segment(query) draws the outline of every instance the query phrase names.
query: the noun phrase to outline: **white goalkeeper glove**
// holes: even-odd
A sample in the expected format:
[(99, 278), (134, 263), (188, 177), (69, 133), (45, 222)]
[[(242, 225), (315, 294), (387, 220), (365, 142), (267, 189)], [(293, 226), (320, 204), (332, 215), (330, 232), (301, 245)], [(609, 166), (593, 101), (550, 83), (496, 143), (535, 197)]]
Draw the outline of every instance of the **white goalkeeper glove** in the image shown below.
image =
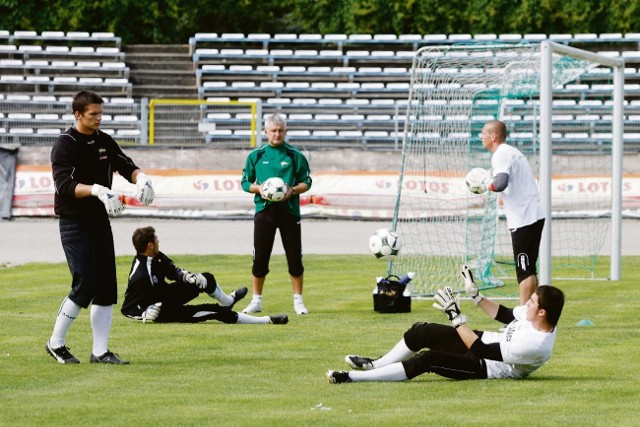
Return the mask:
[(151, 305), (147, 307), (147, 308), (142, 314), (142, 322), (144, 323), (151, 322), (155, 321), (158, 317), (160, 313), (162, 302), (158, 302), (156, 303)]
[(190, 283), (193, 284), (197, 285), (202, 290), (206, 289), (207, 285), (208, 285), (207, 280), (202, 274), (198, 273), (194, 274), (195, 273), (189, 273), (185, 275), (185, 280)]
[(439, 289), (434, 296), (436, 303), (433, 303), (433, 307), (447, 315), (453, 326), (456, 328), (468, 321), (468, 317), (461, 313), (459, 306), (459, 295), (454, 295), (451, 287), (448, 286), (443, 289)]
[(491, 182), (491, 177), (488, 171), (482, 168), (472, 168), (465, 177), (465, 181), (469, 191), (475, 194), (481, 194), (485, 193), (488, 189)]
[(135, 198), (143, 204), (143, 205), (148, 206), (153, 202), (155, 196), (155, 192), (152, 186), (150, 178), (144, 173), (141, 172), (137, 174), (136, 182), (137, 190)]
[(120, 214), (124, 211), (124, 207), (117, 194), (108, 188), (98, 184), (93, 184), (91, 190), (91, 194), (99, 199), (105, 206), (107, 214), (115, 216)]
[(475, 284), (473, 276), (471, 271), (468, 266), (464, 265), (461, 271), (462, 276), (465, 282), (465, 289), (467, 294), (473, 301), (476, 305), (485, 298), (480, 294), (476, 284)]

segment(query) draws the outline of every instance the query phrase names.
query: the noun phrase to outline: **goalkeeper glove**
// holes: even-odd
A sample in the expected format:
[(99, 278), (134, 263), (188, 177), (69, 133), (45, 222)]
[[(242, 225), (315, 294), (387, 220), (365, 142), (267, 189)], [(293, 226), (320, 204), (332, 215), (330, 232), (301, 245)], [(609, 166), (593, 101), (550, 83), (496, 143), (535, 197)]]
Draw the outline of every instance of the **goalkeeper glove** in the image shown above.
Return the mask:
[(471, 271), (468, 266), (464, 265), (461, 272), (463, 278), (465, 282), (465, 289), (467, 294), (473, 301), (476, 305), (485, 298), (480, 294), (476, 284), (475, 284), (473, 276)]
[(155, 196), (155, 192), (152, 186), (151, 181), (147, 175), (141, 172), (137, 174), (136, 182), (137, 190), (135, 198), (143, 204), (143, 205), (148, 206), (153, 202)]
[(185, 281), (189, 282), (189, 283), (197, 285), (202, 290), (206, 289), (207, 285), (208, 285), (207, 280), (202, 274), (198, 273), (194, 274), (195, 273), (187, 273), (184, 277)]
[(148, 306), (146, 310), (142, 313), (142, 322), (144, 323), (151, 322), (155, 321), (158, 317), (160, 313), (162, 302), (158, 302), (156, 303)]
[(467, 322), (468, 318), (466, 315), (461, 314), (458, 301), (459, 295), (454, 296), (452, 288), (448, 286), (443, 289), (439, 289), (434, 296), (436, 303), (433, 303), (433, 307), (445, 313), (452, 324), (456, 328)]
[(93, 184), (91, 190), (91, 194), (99, 199), (105, 206), (107, 214), (115, 216), (120, 214), (125, 209), (117, 194), (108, 188), (98, 184)]

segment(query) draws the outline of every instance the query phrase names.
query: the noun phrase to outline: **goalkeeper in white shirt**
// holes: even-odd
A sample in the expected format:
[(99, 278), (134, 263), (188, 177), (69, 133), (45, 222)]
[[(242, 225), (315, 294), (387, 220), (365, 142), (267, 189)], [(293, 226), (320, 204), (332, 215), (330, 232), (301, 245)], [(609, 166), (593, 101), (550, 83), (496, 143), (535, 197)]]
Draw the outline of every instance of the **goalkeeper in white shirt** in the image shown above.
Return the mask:
[(501, 194), (508, 227), (511, 233), (511, 238), (517, 277), (520, 291), (520, 304), (524, 305), (538, 286), (536, 263), (538, 258), (540, 242), (545, 221), (545, 215), (541, 202), (538, 187), (529, 163), (523, 154), (516, 148), (506, 143), (507, 131), (505, 124), (497, 120), (486, 122), (480, 134), (480, 138), (484, 148), (492, 153), (491, 162), (492, 174), (484, 176), (474, 175), (471, 171), (467, 176), (467, 183), (471, 192), (481, 194), (487, 191), (497, 192)]
[(462, 272), (467, 293), (486, 314), (499, 322), (507, 324), (503, 332), (493, 332), (474, 330), (467, 325), (467, 316), (461, 313), (458, 300), (449, 287), (439, 290), (434, 297), (434, 307), (446, 314), (452, 326), (423, 322), (415, 323), (389, 352), (376, 359), (352, 355), (346, 356), (345, 361), (356, 371), (328, 371), (326, 375), (328, 383), (341, 383), (363, 381), (401, 381), (411, 379), (424, 373), (432, 373), (452, 379), (485, 379), (504, 378), (523, 379), (544, 365), (551, 356), (556, 336), (557, 324), (564, 305), (564, 293), (554, 286), (539, 286), (525, 305), (510, 309), (482, 296), (479, 292), (468, 267), (464, 265)]

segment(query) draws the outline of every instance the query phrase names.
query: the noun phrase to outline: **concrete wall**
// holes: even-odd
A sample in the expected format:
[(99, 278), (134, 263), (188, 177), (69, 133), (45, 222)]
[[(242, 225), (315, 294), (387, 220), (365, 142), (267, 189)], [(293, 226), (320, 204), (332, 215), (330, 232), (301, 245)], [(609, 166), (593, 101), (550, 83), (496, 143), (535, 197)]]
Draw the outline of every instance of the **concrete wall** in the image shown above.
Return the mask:
[[(218, 149), (206, 147), (200, 148), (164, 148), (157, 146), (126, 146), (122, 149), (140, 166), (145, 169), (186, 169), (209, 170), (239, 170), (243, 167), (246, 157), (250, 150), (236, 149)], [(382, 171), (395, 172), (400, 170), (401, 151), (372, 151), (349, 149), (339, 149), (337, 150), (304, 150), (313, 171), (321, 172), (350, 171)], [(18, 156), (18, 164), (27, 165), (49, 165), (50, 147), (32, 146), (21, 146)], [(582, 156), (571, 156), (555, 157), (554, 171), (568, 170), (570, 165), (580, 165), (584, 161), (592, 161), (599, 162), (596, 155)], [(640, 173), (640, 154), (626, 154), (623, 160), (623, 174)], [(601, 173), (607, 173), (611, 166), (603, 163), (604, 169)]]
[[(250, 150), (237, 149), (191, 148), (182, 148), (172, 149), (155, 146), (123, 146), (123, 151), (128, 155), (141, 167), (147, 169), (188, 169), (211, 170), (239, 170), (243, 168), (245, 160)], [(401, 151), (391, 151), (377, 152), (349, 149), (323, 150), (303, 151), (309, 161), (313, 171), (399, 171)], [(18, 163), (25, 165), (49, 165), (50, 147), (22, 146), (19, 151)]]

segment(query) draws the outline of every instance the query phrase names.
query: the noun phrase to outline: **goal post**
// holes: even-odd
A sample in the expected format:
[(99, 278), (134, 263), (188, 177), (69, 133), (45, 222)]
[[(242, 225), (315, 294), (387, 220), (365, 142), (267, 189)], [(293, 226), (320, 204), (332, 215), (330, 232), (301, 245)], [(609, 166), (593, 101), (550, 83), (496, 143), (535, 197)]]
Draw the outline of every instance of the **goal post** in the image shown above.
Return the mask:
[(188, 99), (151, 99), (149, 103), (149, 144), (159, 144), (166, 143), (182, 145), (190, 144), (194, 145), (211, 144), (234, 147), (249, 145), (255, 147), (259, 145), (261, 132), (262, 112), (260, 101), (215, 101)]
[(437, 288), (448, 285), (461, 290), (460, 266), (469, 263), (482, 289), (501, 287), (507, 282), (516, 283), (511, 243), (498, 193), (489, 192), (481, 195), (470, 194), (463, 178), (472, 167), (490, 168), (491, 154), (482, 147), (478, 132), (488, 120), (504, 120), (508, 130), (508, 142), (524, 153), (539, 181), (542, 201), (547, 214), (540, 254), (540, 283), (551, 284), (552, 258), (555, 278), (593, 278), (603, 274), (596, 264), (609, 231), (612, 236), (610, 279), (618, 280), (620, 265), (621, 183), (624, 65), (621, 60), (549, 42), (538, 43), (480, 43), (425, 47), (418, 50), (413, 61), (396, 202), (392, 225), (403, 237), (403, 248), (397, 259), (388, 262), (388, 273), (418, 272), (412, 283), (418, 294), (432, 294)]
[[(624, 85), (624, 59), (612, 58), (549, 41), (543, 41), (540, 48), (541, 55), (540, 64), (541, 75), (540, 80), (540, 177), (541, 199), (547, 218), (552, 218), (552, 146), (553, 54), (555, 53), (604, 65), (613, 68), (612, 136), (611, 193), (611, 235), (610, 280), (621, 280), (621, 235), (622, 213), (622, 177)], [(552, 277), (552, 228), (548, 226), (544, 228), (540, 250), (540, 283), (551, 283)]]

